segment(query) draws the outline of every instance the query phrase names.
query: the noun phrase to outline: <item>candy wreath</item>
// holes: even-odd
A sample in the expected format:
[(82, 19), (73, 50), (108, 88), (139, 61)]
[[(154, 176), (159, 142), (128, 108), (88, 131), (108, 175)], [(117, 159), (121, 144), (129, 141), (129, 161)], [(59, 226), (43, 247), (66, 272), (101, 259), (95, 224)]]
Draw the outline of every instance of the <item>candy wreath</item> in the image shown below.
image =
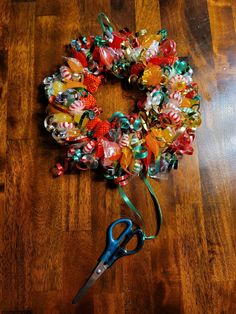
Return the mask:
[[(103, 33), (99, 36), (80, 36), (76, 39), (71, 41), (71, 56), (65, 58), (65, 64), (60, 67), (59, 71), (44, 79), (45, 90), (49, 101), (45, 126), (59, 144), (68, 146), (64, 162), (56, 164), (56, 174), (60, 175), (67, 171), (69, 166), (74, 165), (78, 170), (95, 169), (102, 170), (106, 178), (118, 185), (120, 193), (127, 204), (141, 218), (140, 214), (130, 201), (122, 189), (133, 176), (140, 176), (143, 180), (154, 198), (158, 211), (158, 222), (157, 235), (159, 231), (162, 217), (160, 207), (154, 192), (146, 178), (158, 179), (178, 165), (178, 160), (185, 154), (193, 154), (192, 144), (196, 128), (201, 125), (200, 98), (198, 94), (198, 85), (192, 79), (193, 70), (188, 63), (177, 56), (176, 51), (176, 43), (171, 39), (167, 39), (167, 32), (164, 28), (154, 35), (144, 30), (134, 33), (125, 28), (118, 32), (113, 30), (111, 23), (104, 13), (100, 13), (98, 17)], [(117, 111), (104, 121), (100, 117), (102, 110), (96, 103), (95, 94), (100, 85), (104, 83), (107, 77), (113, 77), (126, 81), (143, 92), (143, 96), (137, 102), (137, 110), (127, 115)]]

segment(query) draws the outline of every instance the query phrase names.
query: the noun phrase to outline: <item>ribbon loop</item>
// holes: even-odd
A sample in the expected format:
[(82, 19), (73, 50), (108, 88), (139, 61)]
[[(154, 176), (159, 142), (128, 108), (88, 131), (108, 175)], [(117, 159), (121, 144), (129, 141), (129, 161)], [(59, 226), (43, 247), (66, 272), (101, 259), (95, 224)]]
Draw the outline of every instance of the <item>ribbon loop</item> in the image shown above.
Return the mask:
[[(112, 37), (112, 33), (113, 31), (112, 25), (110, 21), (106, 15), (105, 13), (101, 12), (98, 16), (98, 20), (103, 32), (110, 38)], [(107, 23), (108, 24), (104, 24), (103, 20), (104, 18)]]

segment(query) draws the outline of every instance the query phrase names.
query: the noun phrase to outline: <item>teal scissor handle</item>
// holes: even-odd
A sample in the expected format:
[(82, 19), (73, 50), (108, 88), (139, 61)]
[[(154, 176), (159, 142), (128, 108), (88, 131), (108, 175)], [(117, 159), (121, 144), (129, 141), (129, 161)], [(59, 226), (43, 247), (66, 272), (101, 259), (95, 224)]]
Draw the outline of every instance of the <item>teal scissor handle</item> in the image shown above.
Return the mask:
[[(103, 254), (100, 258), (100, 262), (101, 261), (105, 264), (106, 264), (110, 267), (117, 259), (124, 256), (131, 255), (136, 253), (143, 247), (144, 241), (144, 235), (143, 231), (139, 228), (132, 230), (133, 225), (131, 220), (129, 219), (123, 218), (115, 221), (109, 226), (107, 234), (107, 243), (106, 248)], [(126, 227), (117, 239), (114, 239), (113, 234), (113, 230), (116, 225), (120, 224), (122, 223), (126, 224)], [(135, 236), (137, 236), (137, 245), (135, 249), (131, 250), (127, 250), (126, 247), (127, 243)]]

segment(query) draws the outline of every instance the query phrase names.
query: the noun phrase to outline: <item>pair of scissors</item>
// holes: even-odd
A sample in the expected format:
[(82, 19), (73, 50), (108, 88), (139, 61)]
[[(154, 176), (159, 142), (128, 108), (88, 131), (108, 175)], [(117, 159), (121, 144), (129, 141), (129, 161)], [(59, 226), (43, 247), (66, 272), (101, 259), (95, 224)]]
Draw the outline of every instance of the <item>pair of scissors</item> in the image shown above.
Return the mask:
[[(103, 253), (99, 259), (97, 265), (88, 279), (82, 287), (78, 292), (72, 301), (72, 304), (76, 304), (101, 275), (110, 267), (111, 267), (114, 262), (121, 257), (134, 254), (138, 252), (142, 248), (144, 244), (144, 240), (145, 236), (143, 231), (139, 227), (133, 228), (133, 224), (131, 220), (126, 218), (122, 218), (113, 222), (109, 227), (107, 233), (107, 240), (106, 247)], [(125, 224), (125, 228), (122, 232), (117, 239), (114, 239), (113, 234), (113, 230), (116, 225), (124, 223)], [(131, 250), (127, 250), (126, 246), (131, 240), (135, 235), (137, 238), (137, 244), (135, 249)]]

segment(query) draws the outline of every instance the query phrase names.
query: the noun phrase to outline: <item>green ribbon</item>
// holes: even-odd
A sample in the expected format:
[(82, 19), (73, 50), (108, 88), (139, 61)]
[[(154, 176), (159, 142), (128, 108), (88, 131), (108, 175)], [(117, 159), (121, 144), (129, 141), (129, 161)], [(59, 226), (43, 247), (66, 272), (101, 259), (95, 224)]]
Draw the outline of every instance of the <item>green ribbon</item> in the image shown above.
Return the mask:
[(186, 73), (187, 71), (187, 66), (188, 66), (186, 62), (182, 60), (183, 61), (179, 60), (176, 60), (176, 61), (173, 66), (177, 73), (182, 75)]
[(78, 124), (78, 128), (81, 128), (83, 121), (86, 117), (89, 117), (91, 113), (90, 112), (92, 111), (86, 110), (82, 115)]
[(153, 165), (149, 165), (148, 170), (148, 175), (151, 177), (157, 174), (160, 170), (160, 165), (161, 155), (160, 153), (158, 157), (155, 161), (154, 166)]
[(102, 38), (102, 36), (96, 36), (94, 40), (94, 45), (100, 47), (107, 45), (107, 41)]
[(153, 93), (152, 98), (153, 98), (159, 95), (160, 98), (159, 103), (160, 104), (157, 104), (161, 106), (166, 97), (166, 94), (162, 91), (157, 91)]
[(126, 73), (127, 71), (130, 67), (130, 63), (126, 62), (127, 61), (120, 59), (122, 60), (119, 60), (115, 63), (113, 64), (112, 68), (112, 72), (116, 77), (121, 79), (125, 78)]
[[(106, 14), (102, 12), (98, 14), (98, 20), (103, 32), (109, 37), (113, 36), (112, 35), (113, 30), (112, 25), (110, 21), (106, 15)], [(104, 24), (103, 20), (104, 18), (107, 23), (108, 24)]]
[(201, 100), (201, 96), (200, 95), (196, 95), (193, 99), (193, 100), (200, 101)]
[(75, 153), (72, 158), (74, 158), (72, 159), (76, 162), (79, 161), (80, 157), (81, 159), (82, 153), (80, 149), (77, 149), (75, 152)]
[(148, 151), (146, 147), (140, 145), (135, 147), (132, 150), (133, 154), (135, 159), (143, 159), (147, 157), (148, 155)]
[(112, 117), (107, 120), (110, 122), (111, 122), (115, 119), (119, 119), (120, 121), (120, 125), (121, 129), (127, 129), (125, 130), (129, 129), (130, 125), (129, 119), (122, 113), (120, 112), (116, 112), (111, 116)]
[(80, 93), (80, 96), (85, 97), (87, 97), (89, 93), (86, 89), (81, 87), (76, 87), (78, 88), (73, 88)]
[(186, 108), (181, 108), (181, 111), (187, 113), (189, 117), (190, 116), (194, 115), (198, 112), (197, 111), (191, 108), (184, 107)]
[(115, 119), (118, 118), (119, 119), (124, 117), (126, 116), (122, 113), (120, 112), (116, 112), (111, 116), (112, 117), (107, 120), (110, 122), (111, 122)]
[(134, 123), (133, 124), (133, 129), (136, 131), (140, 128), (141, 124), (142, 123), (140, 119), (135, 119)]
[(171, 66), (167, 65), (162, 69), (164, 75), (165, 75), (169, 76), (171, 72), (172, 68)]
[(175, 154), (171, 154), (167, 153), (165, 156), (165, 159), (168, 163), (168, 171), (170, 171), (173, 167), (173, 169), (177, 169), (178, 165), (178, 160), (176, 155)]
[(118, 189), (120, 194), (122, 198), (131, 210), (133, 210), (138, 217), (143, 221), (143, 219), (141, 215), (134, 205), (132, 203), (120, 185), (118, 185)]
[[(160, 232), (160, 228), (163, 220), (162, 211), (159, 202), (155, 193), (153, 189), (148, 181), (144, 175), (144, 174), (141, 173), (140, 176), (141, 178), (144, 182), (149, 191), (154, 202), (155, 207), (156, 211), (157, 223), (157, 227), (156, 231), (154, 235), (151, 235), (147, 236), (144, 232), (144, 240), (148, 240), (155, 239), (159, 233)], [(130, 209), (143, 221), (142, 215), (140, 213), (132, 203), (120, 185), (118, 188), (120, 194), (122, 198)]]

